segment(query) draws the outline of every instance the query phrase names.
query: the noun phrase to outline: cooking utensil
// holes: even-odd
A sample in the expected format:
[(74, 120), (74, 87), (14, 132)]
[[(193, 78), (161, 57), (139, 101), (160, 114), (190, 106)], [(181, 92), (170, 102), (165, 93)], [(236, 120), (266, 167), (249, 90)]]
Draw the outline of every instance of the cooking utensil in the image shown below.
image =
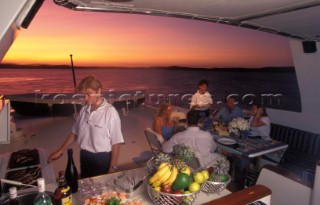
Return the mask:
[[(34, 177), (34, 178), (38, 178), (38, 177), (40, 174), (41, 170), (42, 170), (53, 161), (50, 161), (45, 164), (40, 166), (28, 173), (27, 172), (27, 176)], [(63, 154), (62, 152), (61, 152), (58, 157), (53, 160), (55, 160), (59, 159)]]
[(134, 191), (138, 188), (140, 187), (141, 184), (142, 186), (145, 176), (144, 178), (140, 180), (137, 184), (134, 185), (133, 190)]
[(15, 185), (20, 186), (27, 186), (32, 187), (36, 187), (38, 186), (28, 184), (24, 184), (21, 182), (10, 180), (4, 179), (0, 179), (1, 182), (4, 183)]

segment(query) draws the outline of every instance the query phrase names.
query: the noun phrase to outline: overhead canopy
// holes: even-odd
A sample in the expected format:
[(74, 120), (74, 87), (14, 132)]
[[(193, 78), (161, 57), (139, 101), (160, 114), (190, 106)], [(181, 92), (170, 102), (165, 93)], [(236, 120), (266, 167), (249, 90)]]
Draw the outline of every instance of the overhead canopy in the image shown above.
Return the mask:
[(311, 41), (320, 41), (320, 0), (229, 0), (52, 0), (57, 4), (74, 10), (85, 11), (114, 12), (152, 15), (177, 17), (208, 21), (225, 24), (244, 27), (274, 33), (285, 36)]

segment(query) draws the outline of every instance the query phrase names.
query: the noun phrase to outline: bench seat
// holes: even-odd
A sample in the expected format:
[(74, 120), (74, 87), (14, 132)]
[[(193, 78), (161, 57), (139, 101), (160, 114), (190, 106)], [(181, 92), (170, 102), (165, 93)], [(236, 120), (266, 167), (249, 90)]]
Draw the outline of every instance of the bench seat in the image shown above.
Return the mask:
[(288, 147), (279, 165), (279, 166), (291, 171), (304, 178), (310, 181), (313, 181), (317, 161), (320, 160), (320, 134), (317, 134), (285, 126), (277, 124), (272, 123), (270, 137), (274, 139), (282, 142), (288, 144)]

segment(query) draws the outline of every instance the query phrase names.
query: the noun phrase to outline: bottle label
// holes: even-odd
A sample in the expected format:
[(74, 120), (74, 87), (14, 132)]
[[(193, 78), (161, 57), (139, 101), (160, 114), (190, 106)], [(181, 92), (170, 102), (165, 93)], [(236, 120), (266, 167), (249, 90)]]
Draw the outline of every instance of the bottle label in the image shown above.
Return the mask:
[(66, 188), (62, 189), (61, 190), (62, 193), (65, 193), (70, 190), (70, 187), (68, 185)]
[(61, 205), (72, 205), (72, 196), (71, 195), (67, 197), (61, 199)]

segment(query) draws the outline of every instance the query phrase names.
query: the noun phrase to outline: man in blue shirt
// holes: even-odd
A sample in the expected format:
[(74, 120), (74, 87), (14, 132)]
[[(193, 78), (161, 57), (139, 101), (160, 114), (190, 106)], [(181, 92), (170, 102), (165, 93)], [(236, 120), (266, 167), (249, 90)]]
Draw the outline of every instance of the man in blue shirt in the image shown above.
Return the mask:
[(243, 113), (241, 108), (235, 105), (235, 98), (232, 96), (231, 96), (226, 99), (226, 105), (221, 109), (219, 111), (215, 116), (215, 119), (219, 121), (221, 120), (223, 124), (227, 124), (226, 125), (235, 118), (239, 117), (243, 117)]

